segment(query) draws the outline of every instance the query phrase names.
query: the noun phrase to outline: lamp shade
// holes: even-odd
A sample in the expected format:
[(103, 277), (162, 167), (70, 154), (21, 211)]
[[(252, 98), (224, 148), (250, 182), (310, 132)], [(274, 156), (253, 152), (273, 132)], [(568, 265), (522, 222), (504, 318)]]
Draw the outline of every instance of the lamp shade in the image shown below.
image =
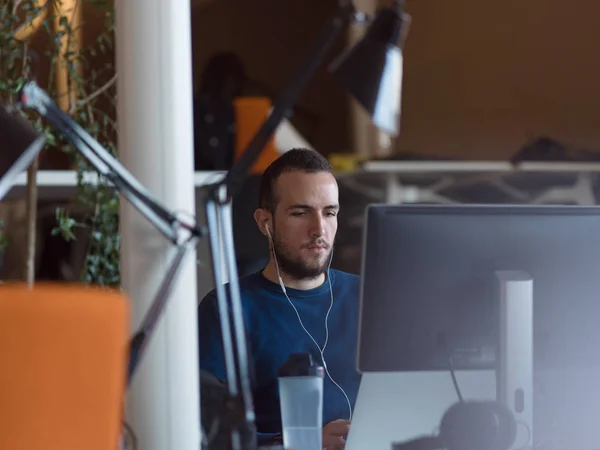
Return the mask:
[(403, 63), (401, 43), (407, 31), (402, 29), (411, 17), (402, 13), (398, 2), (392, 7), (385, 8), (378, 13), (363, 39), (333, 62), (329, 68), (340, 83), (365, 109), (371, 116), (374, 124), (382, 130), (394, 136), (398, 134), (401, 108), (401, 94)]
[(9, 113), (4, 109), (0, 107), (0, 200), (3, 198), (13, 185), (17, 176), (26, 170), (44, 146), (45, 140), (44, 136), (36, 132), (34, 128), (30, 126), (28, 122), (16, 114)]

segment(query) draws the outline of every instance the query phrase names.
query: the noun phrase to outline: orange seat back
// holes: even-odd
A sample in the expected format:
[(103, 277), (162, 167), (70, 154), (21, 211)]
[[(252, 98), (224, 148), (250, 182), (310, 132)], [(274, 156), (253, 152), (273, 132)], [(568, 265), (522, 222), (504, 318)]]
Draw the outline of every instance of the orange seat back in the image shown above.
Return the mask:
[(0, 372), (0, 450), (118, 450), (120, 438), (128, 352), (129, 302), (120, 292), (76, 285), (36, 285), (31, 289), (21, 283), (0, 285), (0, 357), (2, 361)]
[[(270, 100), (265, 97), (239, 97), (234, 100), (234, 105), (236, 117), (236, 137), (234, 159), (237, 161), (244, 152), (247, 146), (268, 116), (272, 105)], [(251, 174), (262, 174), (267, 167), (276, 159), (280, 156), (275, 141), (274, 133), (251, 170)]]

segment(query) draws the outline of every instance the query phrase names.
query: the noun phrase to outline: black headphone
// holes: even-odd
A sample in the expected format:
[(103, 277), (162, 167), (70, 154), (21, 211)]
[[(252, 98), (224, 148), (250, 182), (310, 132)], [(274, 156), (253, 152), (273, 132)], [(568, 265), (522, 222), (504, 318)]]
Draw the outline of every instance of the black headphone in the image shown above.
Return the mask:
[(517, 424), (513, 414), (506, 406), (494, 401), (471, 401), (469, 402), (460, 402), (453, 405), (446, 411), (441, 421), (438, 435), (423, 437), (404, 443), (393, 444), (393, 450), (508, 450), (515, 441), (517, 432)]

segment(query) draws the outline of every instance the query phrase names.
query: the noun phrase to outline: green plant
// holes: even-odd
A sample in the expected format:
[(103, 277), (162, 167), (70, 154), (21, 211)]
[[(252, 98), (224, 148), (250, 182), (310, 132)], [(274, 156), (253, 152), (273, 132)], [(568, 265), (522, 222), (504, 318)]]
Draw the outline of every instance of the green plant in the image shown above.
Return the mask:
[[(32, 75), (32, 60), (23, 56), (31, 51), (30, 36), (20, 39), (19, 35), (27, 35), (27, 24), (36, 24), (36, 42), (45, 42), (42, 52), (35, 48), (40, 60), (49, 63), (49, 71), (42, 85), (42, 75), (38, 75), (38, 82), (76, 121), (106, 149), (116, 155), (117, 126), (114, 119), (116, 106), (115, 73), (112, 54), (114, 38), (114, 6), (112, 0), (76, 0), (75, 6), (97, 18), (103, 16), (103, 27), (92, 43), (78, 47), (79, 35), (87, 23), (77, 21), (77, 15), (58, 0), (4, 0), (0, 9), (0, 102), (10, 103), (25, 80)], [(29, 121), (47, 137), (47, 148), (58, 149), (68, 155), (77, 174), (77, 187), (76, 204), (79, 210), (85, 205), (85, 213), (75, 215), (73, 205), (62, 207), (56, 210), (57, 227), (52, 232), (70, 241), (76, 239), (76, 228), (84, 229), (90, 240), (80, 278), (85, 282), (118, 287), (120, 282), (118, 216), (118, 193), (102, 179), (92, 180), (86, 175), (94, 170), (64, 138), (46, 125), (42, 119), (30, 113), (24, 113)], [(57, 83), (66, 72), (67, 88), (60, 92)], [(35, 189), (30, 189), (29, 201), (35, 204), (36, 196)], [(35, 178), (35, 164), (29, 173), (30, 179)], [(30, 215), (29, 222), (35, 223)], [(43, 39), (37, 38), (43, 33)]]

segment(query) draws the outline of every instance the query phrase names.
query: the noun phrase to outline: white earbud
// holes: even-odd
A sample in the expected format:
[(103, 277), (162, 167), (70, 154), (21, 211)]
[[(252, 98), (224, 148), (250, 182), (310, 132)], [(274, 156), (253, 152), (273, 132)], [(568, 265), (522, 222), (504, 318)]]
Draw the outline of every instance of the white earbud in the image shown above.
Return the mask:
[(281, 277), (278, 264), (274, 246), (270, 230), (268, 223), (265, 223), (265, 230), (266, 232), (271, 245), (272, 252), (275, 260), (278, 277), (278, 280), (281, 288), (285, 295), (287, 296), (287, 292), (285, 286), (285, 285)]

